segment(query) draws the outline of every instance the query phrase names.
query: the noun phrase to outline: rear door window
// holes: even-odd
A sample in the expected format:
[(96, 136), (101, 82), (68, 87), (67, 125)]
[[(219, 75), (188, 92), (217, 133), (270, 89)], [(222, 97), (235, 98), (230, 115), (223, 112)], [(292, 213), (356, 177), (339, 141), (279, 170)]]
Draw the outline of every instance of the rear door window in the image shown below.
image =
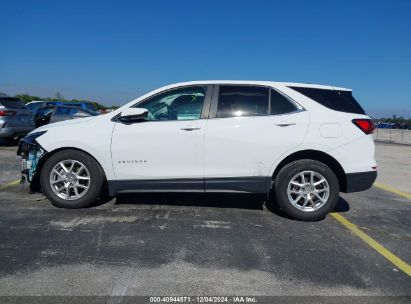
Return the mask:
[(217, 112), (217, 118), (222, 118), (248, 116), (259, 116), (268, 114), (269, 96), (269, 89), (265, 87), (249, 86), (226, 86), (222, 85), (219, 89), (219, 94)]
[(351, 91), (336, 90), (320, 89), (316, 88), (296, 87), (289, 87), (292, 89), (310, 98), (324, 106), (330, 109), (337, 111), (350, 113), (361, 114), (365, 114), (365, 112), (358, 102), (354, 98)]

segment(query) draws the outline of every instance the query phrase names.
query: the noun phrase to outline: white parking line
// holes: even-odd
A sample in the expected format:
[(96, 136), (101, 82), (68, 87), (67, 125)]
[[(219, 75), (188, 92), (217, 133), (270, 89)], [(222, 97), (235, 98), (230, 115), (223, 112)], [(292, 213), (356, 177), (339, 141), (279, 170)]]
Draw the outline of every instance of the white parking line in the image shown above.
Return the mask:
[(110, 304), (117, 304), (121, 302), (122, 301), (122, 297), (125, 295), (130, 284), (132, 279), (134, 278), (134, 276), (131, 270), (127, 270), (116, 282), (116, 283), (110, 295), (111, 296), (107, 303)]

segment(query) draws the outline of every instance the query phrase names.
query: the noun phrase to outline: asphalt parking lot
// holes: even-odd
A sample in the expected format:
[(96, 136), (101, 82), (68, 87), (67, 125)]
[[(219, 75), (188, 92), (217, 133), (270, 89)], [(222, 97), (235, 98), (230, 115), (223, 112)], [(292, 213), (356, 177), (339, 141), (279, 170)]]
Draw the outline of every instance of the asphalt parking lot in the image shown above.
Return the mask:
[[(334, 214), (318, 222), (300, 222), (289, 219), (277, 211), (273, 212), (264, 205), (264, 197), (243, 195), (181, 195), (175, 194), (122, 196), (103, 205), (81, 210), (68, 210), (55, 208), (40, 194), (29, 194), (27, 187), (9, 182), (18, 178), (19, 160), (15, 153), (15, 147), (0, 146), (0, 273), (0, 295), (240, 295), (342, 296), (411, 296), (411, 270), (411, 200), (376, 187), (362, 193), (342, 194)], [(392, 255), (384, 256), (385, 251), (376, 249), (341, 222), (341, 215)], [(377, 160), (385, 164), (384, 156), (387, 146), (377, 144)], [(410, 147), (392, 144), (389, 148), (407, 154)], [(411, 164), (398, 165), (399, 170), (407, 170)], [(404, 263), (395, 263), (395, 257)]]

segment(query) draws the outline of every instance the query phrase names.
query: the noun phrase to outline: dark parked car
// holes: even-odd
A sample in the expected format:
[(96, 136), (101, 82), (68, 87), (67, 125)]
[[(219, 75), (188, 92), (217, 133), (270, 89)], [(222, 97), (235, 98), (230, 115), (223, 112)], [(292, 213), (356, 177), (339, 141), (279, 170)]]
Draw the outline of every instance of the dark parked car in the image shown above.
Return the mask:
[(4, 138), (8, 141), (11, 141), (16, 138), (25, 136), (29, 132), (34, 129), (33, 116), (30, 110), (17, 98), (0, 96), (0, 138)]
[(51, 123), (72, 119), (94, 116), (100, 115), (95, 111), (87, 109), (77, 107), (54, 105), (45, 107), (41, 107), (37, 112), (35, 116), (35, 122), (36, 128), (46, 124)]

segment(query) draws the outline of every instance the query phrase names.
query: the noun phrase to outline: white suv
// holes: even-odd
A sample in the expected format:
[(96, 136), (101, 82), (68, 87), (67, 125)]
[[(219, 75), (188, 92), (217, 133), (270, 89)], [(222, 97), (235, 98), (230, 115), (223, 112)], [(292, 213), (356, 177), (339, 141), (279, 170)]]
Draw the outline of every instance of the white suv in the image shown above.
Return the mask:
[(55, 206), (69, 208), (78, 208), (90, 205), (105, 193), (112, 196), (122, 193), (151, 192), (207, 192), (260, 193), (271, 194), (270, 199), (292, 217), (303, 220), (315, 220), (323, 217), (335, 207), (340, 192), (352, 192), (365, 190), (371, 187), (377, 176), (372, 133), (375, 125), (354, 98), (351, 90), (321, 85), (259, 81), (196, 81), (170, 85), (151, 92), (106, 115), (56, 123), (37, 128), (21, 141), (18, 153), (23, 159), (23, 178), (31, 183), (31, 190), (41, 190)]

